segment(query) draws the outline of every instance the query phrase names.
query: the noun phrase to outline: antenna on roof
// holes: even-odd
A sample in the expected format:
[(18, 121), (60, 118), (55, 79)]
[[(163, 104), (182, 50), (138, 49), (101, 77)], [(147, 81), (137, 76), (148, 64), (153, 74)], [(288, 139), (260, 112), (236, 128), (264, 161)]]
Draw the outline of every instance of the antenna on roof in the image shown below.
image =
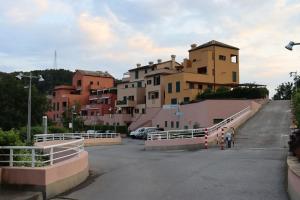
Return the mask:
[(55, 49), (54, 56), (54, 61), (53, 68), (56, 69), (57, 69), (57, 53)]

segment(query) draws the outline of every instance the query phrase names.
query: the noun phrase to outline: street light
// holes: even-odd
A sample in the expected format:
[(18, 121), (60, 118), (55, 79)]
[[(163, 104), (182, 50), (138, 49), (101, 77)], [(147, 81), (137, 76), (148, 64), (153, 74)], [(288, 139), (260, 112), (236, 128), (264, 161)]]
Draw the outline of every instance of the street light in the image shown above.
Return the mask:
[(111, 106), (109, 109), (109, 111), (113, 114), (114, 120), (114, 132), (116, 133), (117, 132), (116, 129), (116, 123), (115, 116), (116, 112), (121, 110), (121, 108), (119, 107), (115, 107), (115, 108), (114, 110)]
[(291, 72), (289, 73), (290, 77), (294, 77), (294, 83), (296, 91), (297, 93), (298, 76), (298, 74), (296, 70), (295, 72)]
[(291, 51), (293, 50), (293, 46), (296, 45), (300, 45), (300, 43), (296, 43), (292, 41), (291, 41), (284, 47), (287, 49)]
[(28, 104), (28, 115), (27, 132), (27, 143), (30, 143), (31, 141), (31, 87), (32, 79), (38, 79), (39, 82), (44, 81), (43, 77), (41, 75), (35, 76), (34, 77), (30, 71), (30, 74), (28, 75), (24, 75), (23, 73), (19, 73), (16, 77), (17, 78), (20, 80), (22, 80), (22, 78), (29, 78), (29, 87)]

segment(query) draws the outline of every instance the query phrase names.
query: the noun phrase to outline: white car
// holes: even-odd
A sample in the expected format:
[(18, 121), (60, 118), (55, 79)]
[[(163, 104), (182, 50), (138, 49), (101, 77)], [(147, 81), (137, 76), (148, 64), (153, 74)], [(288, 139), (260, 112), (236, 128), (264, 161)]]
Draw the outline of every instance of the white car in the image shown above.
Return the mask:
[(142, 138), (145, 133), (151, 130), (154, 130), (158, 128), (155, 127), (141, 127), (137, 129), (136, 130), (131, 132), (130, 135), (130, 137), (135, 138)]

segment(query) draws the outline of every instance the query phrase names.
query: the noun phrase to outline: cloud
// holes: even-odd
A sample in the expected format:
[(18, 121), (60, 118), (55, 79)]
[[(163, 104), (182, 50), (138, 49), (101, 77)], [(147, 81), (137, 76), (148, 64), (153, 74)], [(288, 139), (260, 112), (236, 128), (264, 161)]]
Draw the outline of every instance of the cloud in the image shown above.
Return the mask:
[(84, 14), (80, 14), (78, 21), (79, 26), (81, 31), (86, 34), (88, 40), (96, 45), (102, 45), (104, 46), (111, 45), (111, 43), (115, 42), (115, 38), (110, 22), (108, 21), (104, 18), (97, 16), (98, 17), (93, 17), (91, 16), (87, 13), (82, 13)]

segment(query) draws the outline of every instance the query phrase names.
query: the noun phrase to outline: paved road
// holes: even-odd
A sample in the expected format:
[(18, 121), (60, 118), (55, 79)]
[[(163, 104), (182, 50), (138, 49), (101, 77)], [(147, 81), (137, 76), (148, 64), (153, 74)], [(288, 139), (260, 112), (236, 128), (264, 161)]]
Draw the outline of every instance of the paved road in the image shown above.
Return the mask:
[(285, 101), (270, 102), (261, 111), (239, 130), (236, 148), (223, 151), (215, 149), (192, 151), (179, 151), (159, 152), (143, 151), (143, 142), (135, 140), (125, 140), (123, 145), (116, 146), (96, 147), (87, 148), (89, 152), (91, 168), (93, 175), (87, 182), (74, 190), (57, 198), (79, 199), (122, 200), (151, 200), (155, 199), (190, 200), (196, 199), (211, 200), (288, 200), (285, 185), (285, 162), (286, 150), (280, 148), (280, 134), (288, 133), (289, 121), (289, 103)]

